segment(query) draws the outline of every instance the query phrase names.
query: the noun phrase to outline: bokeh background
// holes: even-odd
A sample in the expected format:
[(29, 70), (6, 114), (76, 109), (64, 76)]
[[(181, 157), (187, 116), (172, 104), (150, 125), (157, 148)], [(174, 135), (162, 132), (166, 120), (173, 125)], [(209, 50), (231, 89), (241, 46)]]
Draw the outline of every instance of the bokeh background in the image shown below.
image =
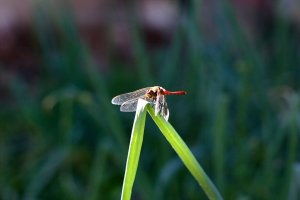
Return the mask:
[[(160, 85), (170, 90), (186, 90), (189, 95), (169, 97), (170, 121), (191, 149), (204, 169), (226, 199), (248, 200), (253, 199), (300, 199), (299, 129), (300, 93), (300, 3), (296, 0), (233, 0), (229, 1), (205, 0), (142, 0), (138, 1), (94, 0), (45, 1), (31, 0), (0, 0), (0, 199), (6, 200), (29, 199), (88, 199), (119, 199), (134, 113), (122, 113), (110, 101), (113, 96), (147, 86)], [(166, 199), (175, 200), (206, 199), (203, 192), (148, 116), (139, 168), (134, 186), (132, 199), (139, 200)]]

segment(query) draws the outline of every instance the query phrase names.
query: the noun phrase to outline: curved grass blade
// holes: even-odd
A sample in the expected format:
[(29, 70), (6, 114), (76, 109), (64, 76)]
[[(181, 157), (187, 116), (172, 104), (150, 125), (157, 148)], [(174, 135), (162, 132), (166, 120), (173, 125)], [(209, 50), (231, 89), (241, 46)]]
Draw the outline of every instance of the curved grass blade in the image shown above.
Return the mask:
[(147, 109), (150, 115), (160, 130), (166, 138), (178, 155), (188, 169), (201, 187), (202, 187), (204, 191), (210, 200), (221, 200), (223, 199), (216, 187), (214, 185), (201, 167), (192, 153), (185, 143), (176, 131), (169, 122), (165, 120), (161, 117), (160, 116), (156, 116), (154, 111), (152, 107), (147, 105)]
[(132, 130), (130, 142), (127, 159), (126, 164), (126, 166), (122, 189), (121, 200), (130, 200), (133, 185), (135, 178), (138, 165), (143, 139), (144, 131), (146, 116), (145, 106), (149, 103), (141, 99), (139, 99), (136, 111), (136, 113)]

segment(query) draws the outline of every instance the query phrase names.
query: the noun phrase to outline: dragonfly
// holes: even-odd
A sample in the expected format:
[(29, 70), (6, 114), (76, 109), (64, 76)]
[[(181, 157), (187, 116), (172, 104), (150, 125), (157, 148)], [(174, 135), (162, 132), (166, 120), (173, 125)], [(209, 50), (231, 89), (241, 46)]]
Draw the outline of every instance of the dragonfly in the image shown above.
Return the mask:
[(185, 91), (169, 91), (160, 86), (154, 86), (152, 87), (147, 87), (131, 92), (119, 95), (113, 98), (111, 102), (115, 105), (120, 105), (120, 111), (123, 112), (135, 112), (137, 107), (138, 99), (142, 99), (150, 103), (155, 110), (155, 116), (159, 115), (161, 116), (167, 121), (169, 117), (169, 110), (167, 106), (166, 97), (168, 95), (184, 95), (188, 93)]

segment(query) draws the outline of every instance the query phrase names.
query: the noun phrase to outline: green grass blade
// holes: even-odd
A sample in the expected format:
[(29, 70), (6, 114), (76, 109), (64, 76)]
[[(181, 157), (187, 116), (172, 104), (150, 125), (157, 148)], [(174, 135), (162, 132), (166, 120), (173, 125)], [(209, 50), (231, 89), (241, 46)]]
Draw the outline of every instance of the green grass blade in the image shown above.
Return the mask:
[(225, 192), (225, 163), (226, 145), (227, 141), (226, 140), (226, 133), (228, 114), (228, 108), (229, 100), (227, 96), (223, 95), (219, 98), (218, 103), (216, 109), (216, 114), (214, 120), (214, 124), (212, 133), (213, 141), (213, 147), (212, 151), (214, 167), (214, 171), (216, 179), (215, 179), (218, 186), (221, 192)]
[(39, 170), (37, 170), (31, 181), (27, 184), (27, 188), (25, 190), (24, 199), (37, 199), (37, 198), (42, 191), (46, 188), (50, 181), (54, 179), (61, 166), (62, 166), (64, 161), (70, 156), (70, 152), (68, 148), (56, 147), (48, 156), (47, 154), (48, 158), (45, 161), (45, 162)]
[(195, 158), (190, 150), (170, 123), (166, 121), (161, 117), (159, 116), (155, 116), (153, 108), (152, 109), (149, 105), (147, 109), (150, 115), (168, 141), (179, 156), (185, 165), (203, 189), (209, 199), (214, 200), (218, 200), (223, 199), (219, 192), (206, 174)]
[(145, 106), (149, 103), (143, 100), (139, 100), (137, 107), (136, 113), (132, 130), (129, 148), (128, 153), (124, 178), (121, 197), (121, 200), (130, 200), (133, 185), (135, 178), (138, 165), (143, 139), (144, 131), (146, 116)]

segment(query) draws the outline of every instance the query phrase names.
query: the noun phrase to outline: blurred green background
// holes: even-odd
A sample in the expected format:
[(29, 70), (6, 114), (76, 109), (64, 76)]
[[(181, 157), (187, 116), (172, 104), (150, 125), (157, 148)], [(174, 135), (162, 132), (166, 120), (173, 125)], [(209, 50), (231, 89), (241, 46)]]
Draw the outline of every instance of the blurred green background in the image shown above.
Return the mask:
[[(169, 90), (186, 90), (189, 95), (169, 97), (170, 122), (181, 135), (211, 179), (219, 189), (225, 199), (300, 199), (299, 127), (300, 95), (300, 37), (300, 7), (297, 1), (246, 0), (242, 1), (153, 0), (133, 1), (102, 0), (76, 1), (1, 1), (0, 15), (0, 200), (30, 199), (119, 199), (134, 113), (119, 113), (119, 108), (111, 104), (111, 98), (116, 95), (148, 86), (160, 85)], [(166, 199), (175, 200), (206, 199), (204, 193), (148, 116), (139, 168), (134, 186), (132, 199), (139, 200)]]

